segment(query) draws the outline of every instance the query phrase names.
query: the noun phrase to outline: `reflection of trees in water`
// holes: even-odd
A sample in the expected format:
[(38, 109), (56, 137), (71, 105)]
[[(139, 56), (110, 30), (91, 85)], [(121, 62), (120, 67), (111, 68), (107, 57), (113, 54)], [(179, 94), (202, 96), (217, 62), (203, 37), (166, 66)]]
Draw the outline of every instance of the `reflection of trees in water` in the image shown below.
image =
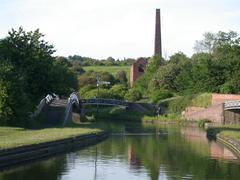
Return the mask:
[(47, 180), (49, 179), (54, 180), (59, 179), (59, 177), (63, 174), (61, 173), (66, 171), (66, 156), (59, 156), (59, 157), (48, 159), (50, 160), (44, 160), (40, 162), (33, 163), (22, 167), (0, 173), (0, 179), (9, 180)]
[(181, 131), (182, 136), (188, 141), (191, 146), (191, 148), (196, 152), (200, 154), (198, 155), (206, 156), (206, 154), (210, 154), (208, 155), (212, 157), (210, 158), (219, 159), (235, 161), (238, 161), (237, 156), (232, 153), (229, 149), (224, 146), (217, 143), (213, 141), (210, 142), (206, 137), (206, 131), (203, 130), (198, 128), (182, 128)]
[[(61, 156), (20, 168), (0, 173), (0, 179), (9, 180), (15, 179), (22, 180), (35, 179), (33, 180), (61, 179), (61, 175), (69, 169), (74, 168), (75, 160), (79, 158), (94, 162), (94, 160), (104, 157), (104, 161), (109, 162), (114, 158), (118, 158), (121, 162), (125, 162), (127, 167), (128, 163), (133, 171), (144, 168), (148, 171), (148, 175), (152, 180), (156, 180), (160, 177), (168, 177), (178, 179), (190, 175), (194, 175), (191, 179), (208, 179), (212, 178), (217, 179), (238, 179), (240, 176), (240, 165), (225, 163), (221, 161), (209, 159), (210, 153), (210, 148), (209, 143), (203, 136), (192, 129), (169, 129), (169, 134), (149, 136), (115, 136), (99, 144), (74, 153), (70, 153), (65, 156)], [(96, 166), (98, 171), (101, 171), (101, 166)], [(167, 131), (163, 129), (161, 132)]]
[[(179, 130), (171, 130), (170, 135), (150, 136), (138, 136), (114, 137), (102, 143), (99, 147), (99, 153), (114, 157), (125, 154), (126, 161), (138, 162), (136, 167), (144, 166), (148, 171), (148, 173), (152, 180), (158, 179), (158, 177), (164, 175), (159, 173), (165, 173), (164, 176), (175, 177), (185, 177), (193, 174), (193, 179), (219, 178), (220, 179), (235, 179), (240, 177), (239, 167), (240, 166), (209, 159), (210, 155), (210, 147), (206, 137), (196, 134), (191, 138), (188, 130), (185, 131), (185, 136), (180, 134), (184, 133)], [(232, 177), (228, 177), (230, 173)], [(184, 137), (188, 135), (188, 138)]]

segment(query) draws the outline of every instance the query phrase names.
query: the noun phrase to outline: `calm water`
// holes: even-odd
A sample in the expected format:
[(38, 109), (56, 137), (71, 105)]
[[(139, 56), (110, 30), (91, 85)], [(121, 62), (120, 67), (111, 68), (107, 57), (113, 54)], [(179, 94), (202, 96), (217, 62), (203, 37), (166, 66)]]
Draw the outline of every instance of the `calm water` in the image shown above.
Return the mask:
[(120, 131), (124, 132), (124, 135), (115, 134), (105, 141), (93, 146), (77, 151), (58, 156), (16, 168), (0, 172), (0, 180), (88, 180), (92, 180), (96, 179), (101, 180), (135, 180), (150, 179), (154, 180), (161, 179), (192, 179), (196, 180), (201, 179), (224, 179), (228, 180), (233, 179), (240, 180), (240, 162), (232, 152), (220, 144), (208, 141), (205, 132), (196, 128), (156, 127), (142, 127), (132, 126), (130, 127), (120, 127)]

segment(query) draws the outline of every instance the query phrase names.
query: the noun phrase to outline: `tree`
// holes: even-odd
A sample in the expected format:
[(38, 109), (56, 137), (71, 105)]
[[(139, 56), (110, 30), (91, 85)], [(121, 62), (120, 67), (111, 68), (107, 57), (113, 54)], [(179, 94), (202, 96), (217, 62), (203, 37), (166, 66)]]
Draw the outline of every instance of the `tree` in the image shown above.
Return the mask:
[(17, 30), (12, 29), (6, 38), (0, 40), (0, 57), (1, 61), (0, 68), (1, 73), (0, 82), (1, 87), (0, 98), (0, 116), (4, 118), (6, 123), (12, 125), (18, 125), (25, 126), (28, 122), (27, 120), (30, 115), (30, 113), (35, 111), (36, 106), (43, 97), (52, 92), (58, 93), (64, 93), (64, 95), (68, 95), (72, 88), (77, 88), (77, 78), (73, 72), (69, 68), (69, 64), (65, 58), (54, 58), (52, 55), (55, 51), (52, 45), (43, 40), (44, 35), (37, 30), (28, 32), (24, 31), (21, 27)]
[[(26, 126), (28, 122), (29, 112), (29, 107), (31, 104), (26, 94), (23, 90), (23, 81), (19, 78), (14, 69), (10, 64), (3, 63), (0, 63), (0, 116), (0, 125), (5, 125)], [(0, 61), (1, 62), (1, 58)]]
[(110, 94), (111, 93), (113, 98), (116, 99), (124, 99), (125, 94), (127, 93), (127, 90), (126, 86), (125, 86), (121, 84), (117, 84), (113, 86), (112, 86), (110, 90)]
[(201, 52), (212, 53), (214, 48), (216, 44), (216, 35), (210, 32), (207, 32), (203, 34), (204, 38), (203, 40), (197, 40), (195, 43), (194, 48), (195, 52)]
[(18, 76), (24, 81), (24, 90), (28, 95), (33, 104), (37, 104), (42, 97), (51, 91), (49, 87), (50, 87), (50, 74), (53, 58), (51, 55), (55, 52), (52, 45), (50, 45), (42, 39), (44, 35), (40, 33), (38, 29), (34, 31), (26, 32), (20, 27), (17, 31), (13, 29), (10, 31), (8, 36), (0, 42), (0, 53), (3, 58), (2, 59), (7, 62), (11, 63), (16, 71)]
[(124, 71), (118, 71), (115, 76), (116, 80), (117, 81), (121, 83), (121, 84), (125, 84), (126, 85), (128, 81), (126, 74), (126, 72)]
[(169, 62), (170, 63), (178, 64), (182, 63), (186, 63), (184, 62), (189, 61), (189, 59), (183, 52), (180, 52), (176, 53), (170, 57)]
[(203, 52), (211, 54), (214, 53), (217, 49), (227, 45), (228, 46), (234, 46), (239, 45), (240, 41), (240, 37), (239, 37), (237, 32), (231, 31), (228, 32), (228, 33), (220, 31), (219, 32), (215, 34), (210, 32), (206, 32), (203, 36), (204, 36), (203, 40), (197, 40), (195, 43), (194, 50), (197, 52)]

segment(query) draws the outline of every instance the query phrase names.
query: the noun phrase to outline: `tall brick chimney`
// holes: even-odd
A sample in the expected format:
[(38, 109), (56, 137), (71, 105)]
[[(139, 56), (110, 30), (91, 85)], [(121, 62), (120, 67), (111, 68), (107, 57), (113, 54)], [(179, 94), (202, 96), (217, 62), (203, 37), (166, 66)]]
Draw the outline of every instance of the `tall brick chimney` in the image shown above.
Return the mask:
[(156, 17), (155, 32), (155, 46), (154, 55), (160, 55), (161, 58), (162, 56), (162, 49), (161, 34), (161, 24), (160, 13), (160, 9), (156, 9)]

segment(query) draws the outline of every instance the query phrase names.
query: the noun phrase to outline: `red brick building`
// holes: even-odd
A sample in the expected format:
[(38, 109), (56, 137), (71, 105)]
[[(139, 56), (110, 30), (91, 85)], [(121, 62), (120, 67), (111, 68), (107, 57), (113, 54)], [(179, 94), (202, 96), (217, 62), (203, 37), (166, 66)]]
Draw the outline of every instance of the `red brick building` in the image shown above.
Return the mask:
[(132, 88), (134, 82), (140, 77), (141, 77), (144, 72), (145, 68), (147, 64), (147, 59), (145, 58), (141, 58), (137, 59), (131, 66), (130, 73), (130, 84)]

